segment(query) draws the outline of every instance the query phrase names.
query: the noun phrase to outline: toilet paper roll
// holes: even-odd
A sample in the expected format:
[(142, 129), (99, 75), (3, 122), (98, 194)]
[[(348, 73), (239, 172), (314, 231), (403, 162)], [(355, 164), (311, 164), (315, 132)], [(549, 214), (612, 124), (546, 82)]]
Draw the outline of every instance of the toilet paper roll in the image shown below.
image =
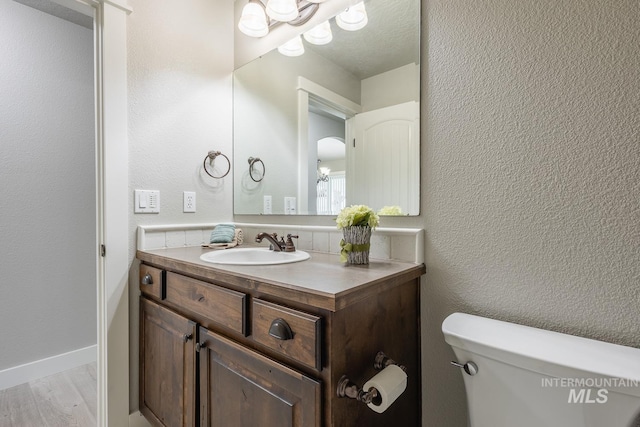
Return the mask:
[[(368, 404), (369, 408), (378, 413), (382, 413), (405, 391), (407, 383), (407, 375), (401, 368), (396, 365), (389, 365), (363, 385), (363, 390), (367, 391), (372, 387), (376, 388), (381, 399), (374, 399), (374, 402)], [(374, 403), (380, 403), (378, 406)]]

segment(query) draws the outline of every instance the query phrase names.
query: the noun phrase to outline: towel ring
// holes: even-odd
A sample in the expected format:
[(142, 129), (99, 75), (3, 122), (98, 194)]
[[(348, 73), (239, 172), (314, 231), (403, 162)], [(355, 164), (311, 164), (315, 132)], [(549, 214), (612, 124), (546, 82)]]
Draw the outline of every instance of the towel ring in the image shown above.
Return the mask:
[[(251, 179), (255, 182), (259, 182), (263, 180), (266, 170), (264, 163), (260, 158), (255, 157), (250, 157), (248, 158), (249, 168), (249, 172)], [(262, 169), (263, 169), (262, 173), (259, 178), (260, 179), (256, 179), (253, 175), (254, 164), (255, 164), (258, 163), (262, 164)]]
[[(224, 178), (230, 171), (231, 166), (229, 158), (225, 155), (219, 151), (209, 151), (207, 156), (205, 158), (203, 163), (203, 167), (206, 173), (213, 178), (218, 179)], [(225, 158), (228, 164), (228, 169), (223, 175), (219, 176), (215, 176), (207, 170), (207, 159), (209, 159), (209, 165), (213, 167), (213, 163), (218, 156), (221, 156)]]

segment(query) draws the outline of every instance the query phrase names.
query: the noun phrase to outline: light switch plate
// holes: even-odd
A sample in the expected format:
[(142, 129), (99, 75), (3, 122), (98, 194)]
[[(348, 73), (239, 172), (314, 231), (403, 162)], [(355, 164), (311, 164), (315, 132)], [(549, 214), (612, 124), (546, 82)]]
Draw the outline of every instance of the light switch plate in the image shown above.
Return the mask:
[(285, 215), (295, 215), (297, 211), (296, 204), (296, 197), (284, 197), (284, 205)]
[(160, 192), (157, 190), (134, 190), (134, 213), (160, 213)]

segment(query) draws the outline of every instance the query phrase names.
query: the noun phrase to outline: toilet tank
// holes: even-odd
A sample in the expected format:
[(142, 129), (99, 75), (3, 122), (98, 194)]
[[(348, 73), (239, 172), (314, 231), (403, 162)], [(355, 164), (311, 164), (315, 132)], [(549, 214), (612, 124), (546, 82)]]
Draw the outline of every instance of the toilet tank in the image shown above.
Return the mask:
[(464, 379), (471, 427), (640, 427), (640, 349), (623, 346), (461, 313), (454, 313), (447, 317), (442, 325), (445, 340), (453, 349), (459, 363), (474, 362), (479, 371), (473, 376), (461, 371)]

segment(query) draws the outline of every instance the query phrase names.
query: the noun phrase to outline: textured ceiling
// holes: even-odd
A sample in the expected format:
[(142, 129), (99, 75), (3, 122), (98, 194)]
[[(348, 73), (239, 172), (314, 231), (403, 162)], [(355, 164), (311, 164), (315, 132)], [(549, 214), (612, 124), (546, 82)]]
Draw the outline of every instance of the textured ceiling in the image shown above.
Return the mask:
[(318, 46), (305, 43), (305, 47), (327, 58), (349, 71), (355, 76), (362, 79), (411, 63), (419, 63), (419, 48), (420, 0), (366, 0), (365, 4), (368, 17), (368, 24), (365, 28), (354, 32), (346, 31), (338, 27), (334, 19), (330, 20), (333, 36), (333, 41), (327, 45)]

